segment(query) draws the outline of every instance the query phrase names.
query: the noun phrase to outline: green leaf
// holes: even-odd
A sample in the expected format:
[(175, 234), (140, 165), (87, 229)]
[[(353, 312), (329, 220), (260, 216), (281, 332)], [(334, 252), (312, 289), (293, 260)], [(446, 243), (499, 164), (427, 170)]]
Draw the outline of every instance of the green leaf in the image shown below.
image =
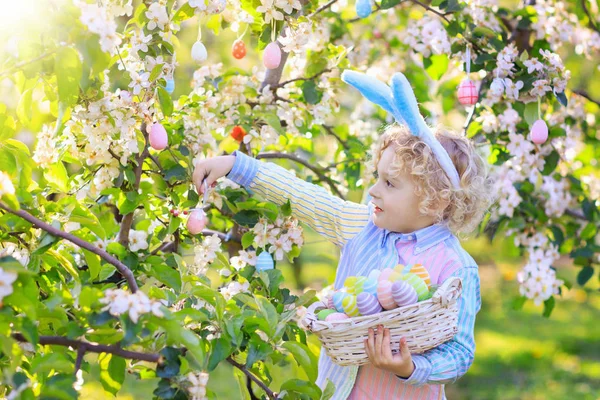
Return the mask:
[(106, 390), (114, 395), (119, 391), (124, 381), (125, 375), (126, 361), (122, 358), (112, 354), (107, 353), (103, 353), (99, 356), (98, 360), (101, 367), (101, 372), (100, 374), (101, 382), (105, 390)]
[(554, 93), (555, 96), (559, 102), (562, 106), (567, 107), (568, 103), (568, 101), (566, 95), (563, 90), (563, 92), (558, 93)]
[(290, 216), (292, 215), (292, 211), (290, 199), (288, 198), (286, 203), (281, 206), (280, 209), (284, 216)]
[(132, 191), (125, 193), (120, 193), (119, 200), (118, 204), (117, 204), (119, 211), (121, 215), (126, 215), (134, 211), (137, 207), (139, 203), (139, 197), (138, 193), (134, 191)]
[(165, 264), (156, 264), (158, 265), (153, 265), (148, 274), (154, 277), (174, 290), (178, 293), (181, 291), (181, 286), (182, 284), (180, 272), (176, 269), (172, 268)]
[(101, 268), (101, 262), (99, 256), (87, 250), (83, 249), (82, 248), (85, 258), (90, 274), (90, 279), (93, 280), (97, 278), (100, 272)]
[(64, 103), (69, 106), (75, 104), (77, 101), (79, 93), (79, 82), (82, 75), (82, 65), (79, 53), (74, 49), (70, 47), (63, 47), (58, 50), (55, 60), (55, 71), (57, 78), (59, 101)]
[(559, 154), (554, 150), (549, 154), (549, 155), (545, 157), (545, 161), (544, 168), (542, 172), (542, 175), (547, 176), (554, 172), (560, 158)]
[(28, 126), (32, 117), (32, 100), (33, 88), (30, 88), (21, 94), (17, 107), (17, 115), (19, 122), (23, 125)]
[(152, 70), (148, 79), (151, 82), (157, 79), (157, 78), (162, 72), (163, 68), (163, 64), (157, 63)]
[(239, 386), (240, 394), (240, 400), (251, 400), (251, 398), (246, 385), (246, 376), (241, 370), (237, 368), (233, 368), (233, 372), (235, 376), (237, 382)]
[(324, 391), (323, 392), (321, 397), (320, 400), (329, 400), (335, 393), (335, 384), (333, 384), (333, 382), (328, 379), (327, 380), (327, 384)]
[(269, 356), (273, 351), (271, 346), (267, 343), (261, 340), (255, 335), (249, 342), (249, 349), (247, 359), (245, 364), (247, 368), (251, 368), (256, 361), (263, 360)]
[(253, 242), (255, 238), (255, 236), (253, 232), (252, 231), (248, 231), (242, 236), (242, 240), (241, 240), (243, 248), (245, 249), (249, 247)]
[(256, 301), (260, 312), (264, 318), (267, 322), (270, 329), (270, 331), (265, 333), (270, 335), (274, 334), (277, 324), (278, 320), (278, 315), (277, 311), (267, 298), (259, 295), (255, 295)]
[(178, 24), (188, 19), (193, 17), (195, 9), (188, 4), (187, 2), (179, 8), (175, 14), (173, 18), (173, 22)]
[(281, 384), (281, 391), (285, 390), (296, 393), (305, 394), (311, 399), (318, 399), (321, 397), (322, 393), (320, 389), (316, 384), (302, 380), (298, 379), (291, 379)]
[(523, 115), (525, 120), (530, 127), (532, 126), (535, 121), (539, 119), (538, 110), (538, 106), (537, 102), (531, 102), (525, 105), (525, 109)]
[(322, 91), (318, 90), (317, 86), (313, 80), (305, 80), (302, 85), (302, 91), (304, 99), (308, 104), (316, 104), (320, 102), (323, 95)]
[(44, 177), (47, 181), (50, 186), (64, 193), (69, 192), (68, 181), (69, 177), (65, 167), (61, 160), (44, 169)]
[(590, 266), (584, 266), (579, 272), (577, 276), (577, 281), (580, 286), (584, 286), (590, 279), (593, 275), (594, 273), (594, 269)]
[(171, 116), (173, 112), (173, 102), (171, 96), (164, 88), (159, 86), (157, 89), (159, 100), (163, 114), (167, 117)]
[(594, 238), (596, 234), (597, 231), (596, 224), (592, 222), (589, 222), (582, 231), (580, 235), (581, 239), (584, 240), (589, 240)]
[(429, 58), (430, 64), (426, 69), (427, 73), (431, 76), (431, 78), (435, 80), (439, 80), (448, 69), (449, 61), (447, 54), (441, 54), (439, 55), (433, 55)]
[(392, 8), (397, 5), (400, 4), (401, 0), (382, 0), (381, 5), (381, 9), (387, 9)]
[(242, 210), (234, 215), (233, 219), (240, 225), (248, 227), (254, 226), (258, 221), (261, 215), (257, 211), (251, 210)]
[(519, 296), (514, 299), (512, 304), (512, 308), (517, 311), (522, 309), (524, 305), (527, 300), (527, 297), (523, 296)]
[(181, 363), (179, 356), (181, 354), (180, 350), (170, 347), (166, 347), (159, 352), (164, 357), (164, 361), (158, 364), (156, 371), (156, 376), (163, 378), (171, 378), (179, 374)]
[(306, 345), (296, 342), (288, 341), (283, 343), (282, 347), (289, 351), (292, 355), (297, 364), (303, 368), (306, 373), (309, 380), (311, 381), (315, 381), (317, 377), (317, 366), (318, 360)]
[(555, 300), (554, 296), (551, 296), (550, 298), (544, 301), (544, 307), (543, 316), (547, 318), (549, 318), (555, 306)]
[(217, 339), (212, 341), (211, 340), (212, 347), (209, 359), (208, 368), (208, 372), (212, 371), (216, 368), (218, 364), (227, 358), (231, 353), (233, 349), (228, 338), (221, 337)]

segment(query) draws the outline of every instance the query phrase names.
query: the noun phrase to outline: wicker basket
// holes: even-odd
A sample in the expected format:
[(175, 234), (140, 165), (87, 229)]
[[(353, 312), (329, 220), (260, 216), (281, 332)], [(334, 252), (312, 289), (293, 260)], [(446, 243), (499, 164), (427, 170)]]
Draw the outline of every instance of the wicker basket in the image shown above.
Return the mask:
[(305, 317), (302, 321), (302, 325), (317, 336), (325, 348), (326, 352), (336, 364), (343, 366), (367, 364), (369, 362), (365, 350), (364, 341), (368, 336), (368, 328), (376, 328), (380, 324), (389, 329), (392, 343), (392, 350), (397, 351), (401, 337), (406, 337), (409, 350), (412, 354), (420, 354), (453, 338), (457, 331), (458, 315), (457, 301), (462, 291), (462, 284), (460, 278), (452, 277), (444, 282), (429, 300), (372, 315), (350, 318), (346, 320), (329, 322), (318, 320), (316, 314), (316, 310), (328, 307), (322, 302), (313, 303), (308, 309)]

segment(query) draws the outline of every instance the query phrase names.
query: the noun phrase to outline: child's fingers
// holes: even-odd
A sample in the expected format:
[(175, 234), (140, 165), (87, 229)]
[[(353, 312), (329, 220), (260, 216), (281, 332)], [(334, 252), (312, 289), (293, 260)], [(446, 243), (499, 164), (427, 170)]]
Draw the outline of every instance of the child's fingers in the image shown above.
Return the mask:
[(375, 337), (375, 352), (378, 356), (382, 354), (383, 338), (384, 336), (383, 331), (383, 327), (382, 325), (378, 325), (377, 329), (377, 333)]
[(406, 338), (402, 337), (399, 344), (400, 352), (400, 353), (403, 359), (409, 359), (411, 356), (407, 343)]
[(383, 342), (382, 347), (382, 356), (387, 359), (391, 359), (391, 344), (390, 333), (389, 329), (385, 329), (384, 332)]

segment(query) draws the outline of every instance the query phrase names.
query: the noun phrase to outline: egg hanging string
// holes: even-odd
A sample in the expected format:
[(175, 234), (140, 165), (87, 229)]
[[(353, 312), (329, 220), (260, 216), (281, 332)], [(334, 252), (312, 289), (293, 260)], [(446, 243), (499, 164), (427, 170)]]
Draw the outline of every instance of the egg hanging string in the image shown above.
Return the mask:
[(467, 78), (470, 74), (471, 65), (470, 67), (471, 60), (471, 56), (470, 47), (471, 46), (467, 45), (466, 52), (466, 70)]

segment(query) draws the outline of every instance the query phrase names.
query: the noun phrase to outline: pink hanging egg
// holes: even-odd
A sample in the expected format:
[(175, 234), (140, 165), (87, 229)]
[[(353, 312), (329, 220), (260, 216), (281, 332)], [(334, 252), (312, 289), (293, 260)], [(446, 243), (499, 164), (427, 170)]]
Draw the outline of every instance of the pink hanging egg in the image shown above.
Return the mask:
[(375, 296), (367, 292), (363, 292), (358, 295), (356, 300), (358, 309), (361, 315), (370, 315), (378, 313), (382, 311), (382, 307)]
[(379, 282), (384, 281), (388, 281), (390, 276), (394, 271), (393, 269), (389, 268), (384, 268), (379, 275)]
[(391, 293), (392, 283), (386, 280), (379, 282), (377, 290), (377, 297), (379, 302), (385, 310), (389, 310), (397, 307)]
[(540, 119), (535, 121), (532, 127), (531, 132), (531, 139), (535, 144), (541, 144), (545, 143), (548, 138), (548, 129), (547, 125), (544, 120)]
[(150, 146), (156, 150), (162, 150), (167, 147), (168, 143), (168, 136), (166, 131), (164, 127), (159, 123), (155, 123), (150, 127), (149, 138)]
[(281, 59), (281, 50), (279, 46), (276, 42), (270, 42), (266, 47), (263, 54), (263, 62), (266, 68), (271, 69), (275, 69), (280, 65)]
[(195, 210), (190, 213), (186, 225), (189, 232), (194, 235), (201, 233), (205, 227), (208, 221), (205, 212), (202, 210)]
[(469, 79), (464, 79), (460, 84), (458, 88), (458, 98), (460, 103), (464, 105), (472, 105), (476, 104), (478, 99), (478, 95), (476, 87), (473, 81)]
[(333, 313), (326, 316), (325, 321), (330, 322), (341, 321), (349, 319), (350, 317), (344, 313), (336, 312), (337, 313)]
[(393, 283), (391, 290), (392, 296), (396, 304), (400, 307), (412, 304), (417, 303), (418, 299), (418, 295), (413, 287), (405, 281), (400, 280)]

